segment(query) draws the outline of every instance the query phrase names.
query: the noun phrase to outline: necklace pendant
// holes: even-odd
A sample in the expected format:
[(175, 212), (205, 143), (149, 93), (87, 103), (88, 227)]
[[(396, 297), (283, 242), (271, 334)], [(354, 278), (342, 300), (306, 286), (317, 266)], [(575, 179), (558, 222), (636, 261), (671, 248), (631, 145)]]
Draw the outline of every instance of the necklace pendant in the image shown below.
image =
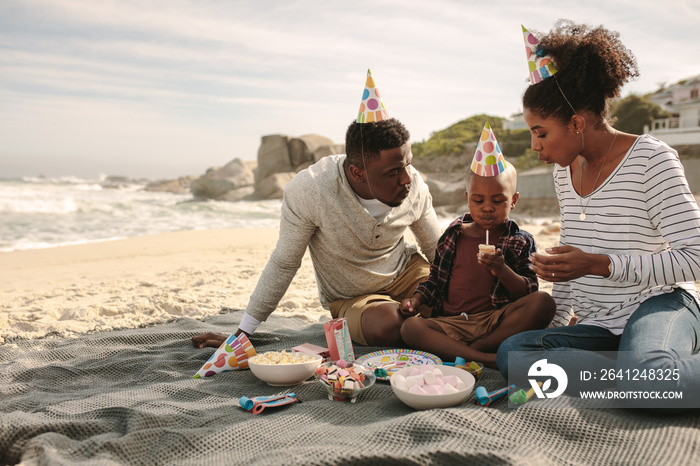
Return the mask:
[(581, 221), (585, 221), (586, 220), (586, 216), (585, 212), (581, 212), (579, 216), (579, 217)]

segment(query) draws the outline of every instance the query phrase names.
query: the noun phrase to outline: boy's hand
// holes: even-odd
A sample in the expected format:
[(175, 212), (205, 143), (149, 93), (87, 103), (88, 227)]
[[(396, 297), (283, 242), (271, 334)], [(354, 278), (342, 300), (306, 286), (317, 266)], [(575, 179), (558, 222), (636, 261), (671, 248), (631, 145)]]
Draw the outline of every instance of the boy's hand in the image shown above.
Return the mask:
[(399, 308), (400, 313), (405, 317), (409, 317), (418, 314), (418, 309), (421, 304), (417, 298), (411, 297), (413, 298), (406, 299), (400, 303)]
[(477, 254), (478, 263), (487, 267), (488, 267), (493, 276), (498, 277), (506, 267), (504, 258), (501, 249), (497, 249), (495, 253), (485, 253), (481, 252)]

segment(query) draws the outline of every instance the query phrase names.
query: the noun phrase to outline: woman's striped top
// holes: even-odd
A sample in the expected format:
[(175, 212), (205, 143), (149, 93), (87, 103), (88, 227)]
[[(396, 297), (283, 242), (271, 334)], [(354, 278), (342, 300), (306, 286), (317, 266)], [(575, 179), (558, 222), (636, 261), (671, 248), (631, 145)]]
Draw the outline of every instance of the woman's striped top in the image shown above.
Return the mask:
[[(696, 298), (700, 298), (693, 282), (700, 277), (700, 211), (687, 183), (677, 152), (664, 143), (648, 135), (641, 135), (635, 142), (610, 176), (589, 196), (581, 198), (573, 188), (570, 168), (556, 165), (553, 174), (561, 215), (561, 245), (570, 245), (591, 253), (608, 255), (612, 263), (612, 274), (606, 278), (588, 275), (568, 282), (554, 283), (552, 295), (557, 303), (557, 313), (551, 326), (566, 325), (573, 312), (578, 316), (578, 323), (605, 327), (615, 334), (621, 334), (629, 317), (644, 299), (681, 287), (691, 292)], [(579, 216), (587, 201), (586, 220), (580, 220)]]

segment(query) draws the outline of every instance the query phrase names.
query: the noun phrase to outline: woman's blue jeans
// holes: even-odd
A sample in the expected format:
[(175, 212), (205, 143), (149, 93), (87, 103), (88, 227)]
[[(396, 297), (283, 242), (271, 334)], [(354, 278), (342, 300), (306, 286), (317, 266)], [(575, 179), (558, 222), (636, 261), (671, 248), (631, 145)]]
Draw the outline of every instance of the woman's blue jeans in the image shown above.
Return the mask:
[[(651, 370), (678, 374), (677, 380), (640, 379), (635, 381), (625, 377), (616, 381), (618, 391), (628, 390), (679, 391), (683, 392), (683, 399), (668, 403), (669, 407), (700, 407), (700, 336), (700, 309), (694, 298), (685, 290), (679, 288), (672, 292), (650, 298), (641, 304), (628, 321), (621, 336), (616, 336), (604, 328), (588, 325), (577, 325), (524, 332), (513, 336), (504, 341), (498, 349), (497, 362), (502, 375), (508, 380), (509, 352), (534, 352), (549, 351), (553, 362), (565, 362), (571, 374), (591, 368), (645, 371)], [(510, 373), (512, 382), (524, 384), (528, 369), (536, 359), (530, 360), (518, 358), (516, 367), (511, 359), (511, 371), (517, 367), (517, 374)], [(593, 386), (590, 380), (584, 386), (577, 377), (570, 377), (567, 393), (576, 394), (579, 389), (604, 388), (609, 383), (599, 382)], [(597, 352), (619, 351), (617, 362)]]

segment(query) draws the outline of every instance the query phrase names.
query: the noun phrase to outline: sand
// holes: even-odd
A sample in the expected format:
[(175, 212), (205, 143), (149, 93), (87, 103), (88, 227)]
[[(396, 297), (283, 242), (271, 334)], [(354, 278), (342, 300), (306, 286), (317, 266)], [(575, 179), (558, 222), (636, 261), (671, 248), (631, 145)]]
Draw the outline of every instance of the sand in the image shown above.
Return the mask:
[[(244, 309), (262, 271), (276, 244), (278, 233), (276, 228), (234, 229), (178, 232), (120, 240), (61, 247), (0, 253), (0, 280), (1, 285), (0, 315), (0, 343), (11, 344), (15, 338), (76, 337), (89, 332), (154, 325), (185, 317), (203, 319), (221, 312), (223, 308)], [(320, 305), (312, 264), (307, 252), (301, 267), (274, 314), (300, 317), (312, 322), (322, 322), (329, 319), (331, 314)], [(519, 221), (520, 226), (535, 235), (539, 250), (557, 244), (559, 237), (559, 224), (551, 218), (530, 223)], [(551, 292), (551, 284), (543, 282), (540, 289)]]

